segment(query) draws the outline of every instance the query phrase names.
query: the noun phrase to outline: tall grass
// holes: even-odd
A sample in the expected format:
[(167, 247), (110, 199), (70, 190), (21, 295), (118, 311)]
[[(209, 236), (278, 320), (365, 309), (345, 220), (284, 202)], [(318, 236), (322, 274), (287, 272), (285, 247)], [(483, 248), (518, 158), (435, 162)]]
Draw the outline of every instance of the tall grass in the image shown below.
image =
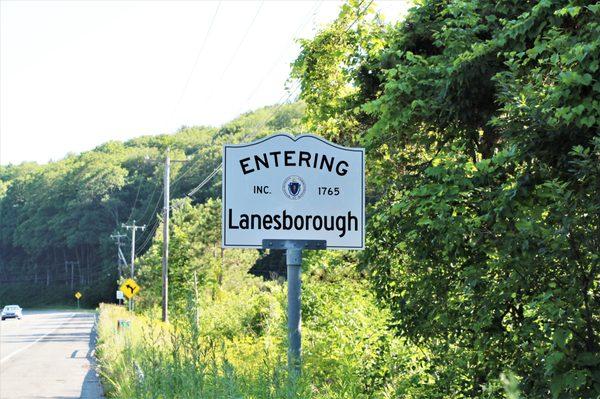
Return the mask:
[[(193, 324), (175, 326), (167, 325), (143, 316), (134, 316), (120, 306), (102, 304), (100, 308), (98, 329), (99, 337), (98, 350), (99, 364), (108, 397), (119, 398), (252, 398), (256, 399), (297, 398), (357, 398), (363, 396), (356, 384), (356, 376), (350, 376), (339, 384), (330, 383), (330, 388), (318, 389), (313, 382), (315, 377), (310, 369), (305, 369), (299, 378), (288, 374), (283, 345), (279, 345), (279, 354), (272, 350), (267, 343), (257, 337), (236, 338), (228, 342), (215, 340), (200, 334)], [(130, 328), (117, 330), (118, 319), (131, 320)]]
[[(98, 357), (108, 397), (124, 399), (133, 398), (190, 398), (311, 399), (415, 398), (421, 389), (430, 389), (433, 377), (427, 374), (424, 352), (396, 336), (390, 328), (391, 319), (389, 311), (378, 306), (366, 283), (350, 269), (344, 271), (339, 261), (335, 273), (306, 270), (303, 277), (302, 332), (302, 373), (298, 376), (289, 374), (287, 368), (286, 288), (282, 281), (264, 281), (242, 272), (230, 271), (214, 281), (205, 280), (203, 285), (184, 291), (185, 282), (179, 285), (179, 291), (170, 300), (171, 325), (158, 321), (160, 312), (149, 280), (146, 288), (135, 307), (144, 314), (131, 314), (122, 307), (107, 304), (100, 307)], [(130, 329), (117, 330), (118, 319), (131, 319)], [(320, 258), (318, 264), (325, 264)]]

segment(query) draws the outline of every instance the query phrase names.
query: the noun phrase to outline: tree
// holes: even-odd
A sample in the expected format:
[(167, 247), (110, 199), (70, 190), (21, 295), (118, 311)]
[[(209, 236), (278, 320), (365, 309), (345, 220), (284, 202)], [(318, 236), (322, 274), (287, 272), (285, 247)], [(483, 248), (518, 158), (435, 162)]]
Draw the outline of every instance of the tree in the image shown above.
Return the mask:
[[(599, 58), (598, 5), (590, 2), (542, 1), (537, 3), (476, 1), (423, 1), (397, 26), (362, 31), (361, 26), (376, 26), (368, 14), (347, 32), (339, 29), (339, 23), (348, 19), (343, 10), (338, 20), (304, 44), (294, 70), (303, 83), (301, 97), (307, 104), (309, 123), (335, 141), (361, 140), (367, 148), (369, 209), (368, 248), (359, 266), (369, 272), (380, 300), (392, 309), (398, 333), (430, 351), (430, 368), (436, 382), (423, 396), (499, 396), (501, 372), (511, 371), (519, 377), (521, 390), (529, 397), (595, 397), (600, 391), (600, 319), (596, 310), (600, 302), (598, 168), (598, 132), (600, 113), (598, 70)], [(342, 36), (341, 43), (355, 43), (349, 47), (331, 46), (326, 39), (334, 35)], [(384, 43), (377, 52), (361, 44), (361, 39)], [(329, 62), (326, 76), (319, 71), (323, 59)]]

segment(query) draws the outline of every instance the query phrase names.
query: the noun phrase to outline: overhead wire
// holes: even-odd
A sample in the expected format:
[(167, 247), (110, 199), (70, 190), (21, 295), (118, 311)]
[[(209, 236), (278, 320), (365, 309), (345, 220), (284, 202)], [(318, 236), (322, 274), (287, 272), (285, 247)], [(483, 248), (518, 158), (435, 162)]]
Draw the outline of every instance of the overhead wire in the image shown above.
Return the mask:
[(135, 209), (135, 206), (139, 197), (139, 195), (143, 179), (143, 174), (140, 174), (138, 178), (139, 181), (137, 190), (136, 195), (134, 201), (132, 205), (131, 211), (129, 215), (126, 220), (127, 224), (130, 221)]
[[(245, 33), (229, 61), (221, 76), (221, 81), (227, 71), (245, 40), (251, 28), (258, 16), (265, 0), (263, 0), (260, 5)], [(293, 36), (296, 36), (306, 25), (318, 11), (322, 5), (324, 0), (319, 0), (306, 15), (302, 23), (297, 28)], [(222, 166), (221, 162), (208, 176), (206, 179), (193, 189), (186, 195), (190, 198), (193, 195), (212, 179)], [(274, 67), (279, 64), (285, 53), (283, 50), (275, 62), (264, 76), (248, 98), (248, 101), (254, 96)], [(176, 179), (176, 181), (188, 174), (196, 166), (192, 164), (183, 174)], [(297, 91), (298, 87), (296, 87), (292, 92), (288, 93), (287, 97), (283, 102), (287, 102), (292, 95)], [(268, 117), (262, 125), (261, 128), (269, 121), (270, 117)], [(281, 108), (282, 105), (275, 109), (272, 113), (273, 114)], [(282, 98), (287, 95), (285, 93)], [(280, 99), (278, 103), (282, 100)]]
[[(154, 225), (158, 223), (158, 217), (156, 217), (156, 213), (160, 203), (162, 194), (164, 190), (165, 189), (161, 190), (161, 196), (159, 196), (157, 201), (152, 212), (151, 214), (150, 212), (150, 219), (144, 224), (150, 225)], [(148, 231), (152, 229), (147, 226), (146, 227), (146, 231)], [(152, 234), (150, 234), (146, 233), (146, 240), (148, 236), (152, 236)], [(143, 239), (140, 236), (139, 240)], [(141, 236), (143, 237), (143, 233)]]
[[(271, 74), (275, 67), (280, 64), (281, 61), (286, 54), (286, 50), (289, 46), (286, 44), (283, 49), (279, 52), (280, 54), (276, 60), (267, 71), (260, 80), (256, 87), (252, 90), (246, 101), (248, 105), (250, 101), (262, 86), (266, 80)], [(306, 25), (310, 21), (314, 18), (316, 14), (322, 5), (325, 0), (319, 0), (313, 7), (305, 16), (304, 20), (297, 28), (291, 37), (297, 38), (296, 37)]]
[(222, 161), (217, 168), (214, 169), (203, 181), (188, 193), (187, 196), (190, 197), (200, 190), (206, 184), (215, 176), (222, 167)]
[[(264, 4), (264, 0), (262, 0), (252, 20), (248, 26), (238, 45), (229, 60), (227, 65), (224, 69), (219, 80), (218, 86), (223, 79), (227, 71), (231, 65), (240, 49), (247, 37), (250, 30), (254, 24)], [(192, 163), (186, 170), (186, 171), (176, 177), (172, 182), (172, 184), (176, 184), (180, 180), (187, 175), (194, 169), (196, 165), (200, 164), (198, 159)], [(209, 95), (207, 101), (211, 100), (214, 94), (214, 89)]]
[(151, 241), (160, 225), (160, 221), (158, 217), (155, 220), (149, 228), (147, 228), (148, 233), (142, 244), (138, 246), (136, 250), (135, 251), (135, 257), (136, 257), (142, 253), (148, 247), (148, 243)]
[[(255, 130), (254, 136), (255, 138), (258, 133), (283, 106), (285, 106), (295, 93), (301, 88), (301, 84), (297, 83), (293, 89), (291, 89), (280, 98), (278, 105), (269, 112), (270, 116), (266, 117), (260, 125), (256, 125), (253, 129)], [(204, 187), (221, 169), (223, 165), (222, 161), (205, 179), (187, 194), (188, 197), (191, 197)], [(240, 43), (223, 74), (224, 77), (225, 72), (229, 65), (235, 57), (235, 55), (244, 41), (250, 29), (257, 17), (264, 1), (263, 0), (253, 19)], [(370, 7), (374, 0), (370, 0), (368, 4), (363, 9), (357, 13), (357, 16), (349, 26), (345, 29), (344, 33), (347, 33), (356, 23), (364, 13)], [(143, 251), (149, 240), (154, 236), (158, 223), (158, 217), (153, 226), (154, 233), (148, 235), (141, 247), (135, 252), (138, 254)], [(186, 174), (190, 172), (194, 165), (192, 164), (184, 174)], [(365, 0), (362, 0), (357, 6), (359, 9)], [(180, 175), (176, 181), (182, 178)], [(155, 208), (155, 212), (158, 206), (158, 202)]]
[[(150, 241), (154, 236), (160, 224), (159, 218), (156, 218), (152, 224), (146, 229), (148, 232), (144, 240), (141, 245), (139, 245), (135, 252), (135, 256), (137, 256), (147, 248)], [(222, 164), (218, 164), (220, 165), (214, 170), (197, 186), (187, 195), (190, 196), (194, 194), (198, 191), (214, 177), (221, 168)], [(158, 203), (155, 207), (155, 212), (158, 205)]]
[(225, 75), (235, 59), (239, 51), (244, 43), (260, 12), (264, 4), (264, 0), (262, 0), (260, 3), (258, 8), (240, 41), (238, 45), (232, 54), (225, 68), (223, 69), (220, 80), (222, 80)]
[[(357, 16), (353, 22), (348, 26), (344, 32), (345, 33), (347, 33), (354, 25), (366, 11), (367, 11), (374, 1), (375, 0), (370, 0), (368, 4), (363, 8), (362, 12), (357, 12)], [(360, 0), (362, 1), (358, 4), (357, 8), (360, 9), (360, 7), (364, 2), (366, 0)]]
[(207, 97), (207, 102), (210, 102), (215, 93), (215, 89), (219, 87), (225, 75), (235, 59), (238, 53), (245, 41), (261, 10), (264, 4), (264, 0), (262, 0), (259, 5), (256, 12), (253, 17), (244, 34), (238, 44), (236, 48), (229, 59), (226, 65), (223, 69), (219, 79)]
[(183, 172), (178, 174), (171, 182), (171, 190), (186, 176), (197, 166), (200, 165), (199, 160), (199, 159), (195, 160), (190, 160), (186, 170)]
[[(257, 124), (254, 128), (257, 132), (254, 136), (258, 135), (258, 131), (264, 127), (270, 120), (270, 118), (276, 114), (291, 98), (300, 88), (302, 84), (297, 83), (295, 88), (289, 91), (287, 95), (283, 94), (282, 98), (285, 97), (285, 100), (281, 101), (282, 100), (278, 101), (279, 105), (272, 109), (269, 117), (265, 118), (261, 125)], [(360, 12), (360, 9), (365, 0), (361, 0), (361, 2), (356, 6), (359, 10), (355, 19), (348, 25), (344, 31), (344, 35), (346, 33), (353, 27), (369, 8), (374, 1), (375, 0), (370, 0), (368, 4)]]
[[(190, 80), (193, 74), (193, 72), (205, 47), (217, 14), (221, 5), (222, 1), (220, 1), (214, 13), (208, 30), (194, 63), (192, 70), (189, 75), (179, 100), (178, 105), (182, 100)], [(224, 70), (220, 80), (224, 77), (224, 75), (235, 57), (241, 46), (245, 40), (248, 33), (250, 29), (254, 23), (262, 7), (264, 2), (264, 0), (260, 4), (258, 9), (253, 19), (247, 29), (238, 46), (230, 59), (229, 63)], [(194, 162), (182, 173), (177, 176), (171, 183), (173, 186), (192, 171), (195, 166)]]
[(223, 1), (219, 1), (210, 21), (208, 29), (200, 46), (194, 61), (193, 65), (184, 85), (180, 96), (173, 111), (173, 115), (181, 103), (184, 97), (197, 65), (203, 53), (211, 33), (217, 15)]

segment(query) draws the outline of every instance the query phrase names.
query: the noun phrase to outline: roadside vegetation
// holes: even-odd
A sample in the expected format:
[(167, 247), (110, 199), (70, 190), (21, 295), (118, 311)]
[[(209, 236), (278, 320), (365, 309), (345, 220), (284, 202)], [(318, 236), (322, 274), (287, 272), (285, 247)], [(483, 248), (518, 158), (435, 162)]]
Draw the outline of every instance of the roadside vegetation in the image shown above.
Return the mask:
[[(300, 103), (252, 112), (221, 128), (184, 128), (175, 135), (141, 138), (125, 143), (109, 143), (90, 152), (44, 166), (28, 165), (0, 168), (0, 260), (4, 278), (20, 272), (45, 284), (40, 271), (61, 273), (63, 259), (75, 257), (97, 274), (114, 267), (115, 248), (107, 236), (126, 219), (150, 224), (140, 241), (137, 279), (142, 287), (133, 316), (117, 306), (103, 305), (100, 310), (98, 355), (109, 398), (485, 398), (572, 399), (600, 397), (600, 2), (557, 0), (529, 2), (507, 0), (421, 1), (398, 24), (389, 24), (369, 10), (370, 2), (350, 0), (331, 25), (323, 27), (312, 40), (301, 40), (301, 52), (293, 65), (291, 77), (301, 84)], [(297, 379), (286, 372), (285, 286), (280, 252), (220, 249), (220, 183), (217, 179), (190, 199), (180, 198), (218, 166), (222, 143), (246, 141), (277, 131), (314, 132), (342, 145), (367, 148), (367, 249), (363, 252), (310, 252), (303, 263), (303, 373)], [(162, 223), (157, 215), (161, 166), (144, 162), (144, 155), (157, 156), (170, 144), (175, 157), (191, 154), (196, 161), (175, 171), (170, 256), (170, 325), (160, 323)], [(113, 297), (114, 271), (104, 284), (98, 291)], [(131, 319), (130, 329), (116, 331), (117, 319)]]
[[(253, 140), (276, 131), (298, 132), (303, 105), (299, 103), (263, 108), (243, 115), (219, 128), (207, 127), (181, 127), (176, 134), (140, 137), (124, 142), (110, 142), (78, 155), (72, 154), (61, 160), (43, 165), (28, 163), (17, 165), (0, 166), (0, 304), (18, 303), (26, 307), (55, 304), (68, 305), (72, 303), (74, 293), (79, 290), (83, 295), (82, 304), (95, 307), (98, 302), (114, 300), (115, 282), (118, 278), (116, 246), (110, 235), (119, 231), (122, 223), (145, 225), (149, 228), (143, 233), (137, 235), (136, 250), (138, 256), (146, 252), (159, 222), (158, 215), (162, 206), (162, 189), (163, 163), (155, 162), (170, 146), (172, 159), (190, 159), (186, 164), (174, 163), (171, 170), (173, 198), (183, 197), (219, 165), (222, 144)], [(199, 202), (220, 195), (220, 180), (215, 179), (193, 198)], [(129, 252), (124, 246), (123, 250), (129, 262)]]
[[(313, 253), (304, 264), (303, 331), (303, 373), (298, 379), (287, 374), (286, 341), (286, 287), (282, 278), (266, 281), (248, 273), (257, 257), (256, 251), (228, 251), (221, 257), (213, 234), (218, 235), (219, 229), (205, 230), (205, 223), (220, 216), (217, 200), (207, 205), (201, 206), (183, 205), (175, 211), (173, 249), (171, 287), (175, 288), (169, 325), (160, 322), (159, 294), (160, 279), (147, 272), (141, 283), (144, 288), (135, 306), (145, 310), (134, 317), (122, 307), (104, 304), (100, 307), (98, 356), (108, 395), (117, 398), (381, 398), (396, 396), (393, 383), (427, 376), (423, 372), (423, 354), (392, 333), (390, 313), (378, 306), (366, 280), (358, 275), (353, 265), (354, 257), (349, 254)], [(143, 260), (145, 271), (158, 270), (160, 241), (158, 236), (157, 241)], [(117, 330), (117, 319), (131, 320), (131, 329)], [(197, 286), (188, 276), (194, 272), (197, 277)], [(182, 267), (186, 262), (193, 270)]]

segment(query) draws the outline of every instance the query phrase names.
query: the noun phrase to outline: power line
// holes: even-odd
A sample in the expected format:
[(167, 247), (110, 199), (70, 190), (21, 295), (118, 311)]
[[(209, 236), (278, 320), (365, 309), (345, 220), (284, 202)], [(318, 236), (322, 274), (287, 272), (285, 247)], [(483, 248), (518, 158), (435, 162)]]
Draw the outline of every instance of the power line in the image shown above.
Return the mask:
[[(267, 118), (259, 125), (258, 124), (254, 127), (257, 131), (261, 129), (269, 122), (271, 117), (285, 105), (298, 90), (302, 86), (299, 82), (294, 89), (289, 91), (288, 95), (283, 94), (282, 98), (285, 97), (285, 101), (281, 102), (281, 98), (279, 102), (278, 100), (279, 105), (273, 109), (270, 113), (271, 115)], [(359, 10), (356, 17), (350, 25), (348, 25), (344, 31), (344, 34), (348, 32), (364, 14), (372, 4), (374, 0), (370, 0), (368, 4), (360, 11), (361, 6), (365, 0), (362, 0), (357, 7)]]
[(357, 8), (359, 9), (359, 12), (357, 12), (357, 16), (355, 20), (348, 26), (344, 32), (344, 34), (348, 32), (366, 11), (368, 11), (369, 7), (370, 7), (374, 0), (370, 0), (368, 4), (363, 8), (362, 12), (360, 11), (360, 7), (364, 1), (365, 0), (363, 0), (358, 4)]
[[(258, 130), (262, 129), (279, 110), (284, 106), (301, 87), (300, 81), (298, 82), (295, 88), (291, 89), (287, 94), (288, 95), (284, 94), (276, 104), (278, 103), (278, 105), (270, 111), (270, 115), (260, 124), (255, 125), (253, 129), (257, 130), (254, 136), (255, 138), (258, 133)], [(370, 7), (374, 0), (370, 0), (368, 4), (361, 11), (360, 9), (363, 4), (366, 0), (361, 0), (357, 7), (359, 10), (355, 19), (348, 25), (344, 31), (344, 34), (348, 32), (358, 21)]]
[(228, 70), (235, 59), (238, 53), (245, 41), (260, 12), (264, 4), (264, 0), (262, 0), (253, 18), (247, 28), (238, 45), (232, 54), (226, 66), (222, 71), (221, 75), (215, 87), (207, 98), (207, 102), (211, 102), (210, 101), (214, 95), (215, 89), (218, 88)]
[(199, 160), (198, 159), (194, 161), (190, 160), (190, 164), (187, 169), (183, 172), (178, 174), (177, 175), (172, 181), (171, 184), (173, 188), (174, 188), (177, 183), (179, 182), (192, 171), (197, 164), (198, 164)]
[[(148, 221), (145, 223), (149, 223), (152, 220), (155, 215), (163, 195), (164, 189), (161, 189), (160, 193), (156, 202), (153, 210), (152, 211), (149, 215)], [(149, 201), (148, 205), (146, 209), (146, 210), (142, 216), (142, 220), (144, 220), (146, 215), (147, 215), (147, 210), (149, 209), (150, 205), (151, 202)]]
[(186, 81), (180, 96), (173, 111), (173, 115), (177, 108), (181, 103), (185, 95), (187, 89), (199, 60), (204, 51), (215, 21), (222, 2), (223, 1), (219, 1), (210, 22), (209, 27), (202, 43), (197, 54), (191, 70)]
[[(148, 210), (150, 209), (150, 205), (151, 203), (157, 188), (158, 188), (159, 182), (159, 180), (157, 180), (154, 185), (153, 189), (148, 199), (147, 205), (144, 211), (140, 216), (141, 216), (141, 220), (144, 220)], [(162, 190), (159, 196), (159, 202), (162, 195)]]
[[(301, 87), (298, 83), (295, 88), (282, 96), (278, 102), (280, 105), (273, 109), (263, 123), (254, 127), (254, 129), (262, 129), (270, 120), (272, 116), (284, 106), (287, 102), (297, 91)], [(260, 5), (246, 31), (229, 61), (221, 76), (220, 81), (222, 80), (245, 40), (249, 32), (260, 12), (265, 1), (263, 0)], [(294, 36), (298, 34), (303, 27), (309, 22), (311, 13), (314, 16), (321, 7), (323, 0), (320, 0), (309, 12), (303, 23), (299, 25), (294, 34)], [(203, 187), (218, 171), (222, 167), (222, 163), (211, 172), (207, 178), (186, 195), (189, 197), (193, 195)], [(194, 169), (194, 163), (200, 161), (195, 161), (188, 169), (176, 178), (173, 182), (173, 184), (180, 180)], [(251, 98), (262, 84), (269, 73), (266, 73), (257, 86), (250, 95), (249, 100)], [(283, 52), (270, 69), (271, 70), (279, 63), (284, 54)], [(357, 21), (360, 16), (346, 29), (346, 32)], [(367, 7), (374, 1), (372, 0)], [(358, 7), (363, 3), (361, 2)], [(154, 208), (156, 209), (158, 205)]]
[(187, 194), (188, 197), (190, 197), (200, 190), (206, 184), (212, 179), (222, 167), (222, 162), (221, 162), (218, 167), (213, 170), (204, 180)]
[(134, 201), (132, 205), (132, 208), (130, 213), (126, 220), (128, 222), (129, 222), (134, 212), (135, 208), (139, 195), (143, 179), (143, 173), (139, 175), (138, 179), (139, 181), (137, 190), (136, 195)]
[[(261, 124), (257, 124), (253, 129), (256, 130), (252, 139), (257, 135), (259, 130), (263, 128), (280, 109), (284, 106), (301, 87), (301, 83), (297, 83), (293, 89), (291, 89), (280, 98), (276, 107), (270, 110), (269, 115)], [(261, 10), (264, 0), (263, 0), (246, 31), (240, 43), (233, 54), (227, 66), (224, 70), (220, 80), (223, 78), (227, 70), (235, 58), (239, 49), (245, 40), (247, 35)], [(222, 167), (222, 161), (205, 179), (187, 194), (188, 197), (191, 197), (204, 187), (218, 172)], [(136, 255), (146, 249), (147, 245), (153, 237), (159, 225), (159, 219), (157, 218), (149, 229), (149, 233), (144, 241), (136, 253)], [(357, 16), (351, 24), (345, 29), (344, 33), (347, 33), (367, 10), (374, 1), (370, 0), (366, 7), (361, 11), (359, 11)], [(190, 173), (195, 166), (194, 164), (200, 160), (197, 160), (189, 166), (187, 170), (173, 181), (173, 184), (181, 179), (186, 175)], [(160, 202), (160, 195), (151, 216), (155, 214)], [(364, 0), (359, 3), (358, 8), (360, 8)], [(144, 217), (148, 208), (147, 206)], [(305, 22), (302, 27), (307, 23)]]
[(278, 111), (286, 104), (297, 91), (300, 87), (299, 82), (294, 89), (283, 95), (277, 103), (278, 105), (273, 108), (270, 112), (270, 114), (261, 124), (257, 124), (252, 128), (256, 131), (252, 137), (248, 137), (248, 139), (253, 140), (258, 134), (260, 130), (266, 126), (266, 125), (276, 113)]
[(147, 227), (148, 233), (144, 241), (138, 248), (135, 255), (137, 256), (142, 252), (148, 248), (148, 243), (151, 241), (160, 225), (158, 217), (148, 229)]
[(248, 26), (243, 36), (235, 50), (230, 58), (226, 67), (224, 68), (220, 78), (220, 82), (222, 80), (231, 65), (235, 59), (238, 53), (246, 39), (260, 12), (264, 4), (264, 0), (262, 0), (251, 22)]
[[(286, 50), (289, 46), (286, 44), (282, 50), (280, 51), (280, 55), (263, 76), (257, 85), (252, 91), (246, 100), (246, 104), (249, 104), (250, 101), (262, 86), (266, 80), (266, 78), (270, 76), (275, 67), (280, 63), (286, 53), (285, 49)], [(313, 7), (306, 15), (304, 22), (300, 24), (292, 36), (295, 38), (306, 25), (309, 21), (313, 19), (318, 11), (322, 5), (324, 0), (320, 0)]]

